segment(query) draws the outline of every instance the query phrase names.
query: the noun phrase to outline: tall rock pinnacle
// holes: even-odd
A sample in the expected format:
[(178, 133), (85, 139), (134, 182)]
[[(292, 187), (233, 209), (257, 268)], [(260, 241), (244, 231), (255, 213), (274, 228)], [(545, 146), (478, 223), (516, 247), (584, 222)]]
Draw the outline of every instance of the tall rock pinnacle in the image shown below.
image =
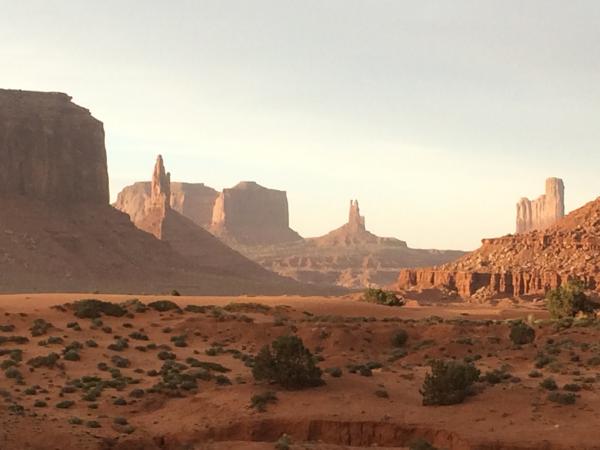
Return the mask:
[(559, 178), (547, 178), (545, 188), (545, 194), (534, 200), (530, 200), (527, 198), (522, 198), (517, 204), (516, 233), (525, 233), (534, 230), (542, 230), (552, 225), (558, 220), (564, 217), (565, 212), (564, 201), (564, 182)]
[(166, 210), (170, 209), (170, 199), (171, 195), (170, 188), (170, 174), (165, 171), (163, 160), (161, 155), (158, 155), (153, 174), (151, 185), (151, 190), (150, 207), (157, 207)]
[(349, 215), (348, 224), (351, 231), (365, 231), (365, 218), (360, 215), (360, 211), (359, 207), (358, 200), (351, 200), (350, 203)]

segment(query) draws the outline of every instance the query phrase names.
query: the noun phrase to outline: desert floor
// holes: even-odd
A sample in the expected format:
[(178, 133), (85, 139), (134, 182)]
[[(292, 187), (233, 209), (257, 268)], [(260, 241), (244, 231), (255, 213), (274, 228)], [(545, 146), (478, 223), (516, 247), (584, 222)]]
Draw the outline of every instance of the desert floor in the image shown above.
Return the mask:
[[(404, 448), (417, 438), (423, 438), (441, 449), (600, 449), (600, 329), (595, 321), (560, 327), (549, 321), (543, 307), (532, 304), (515, 305), (506, 300), (495, 306), (463, 303), (439, 305), (411, 302), (405, 307), (388, 307), (361, 302), (356, 296), (330, 298), (290, 297), (182, 297), (82, 294), (0, 295), (0, 450), (33, 449), (271, 449), (284, 432), (292, 438), (292, 448)], [(320, 357), (320, 368), (341, 368), (341, 378), (324, 373), (325, 386), (298, 391), (289, 391), (255, 382), (246, 361), (277, 336), (292, 333), (299, 335), (310, 350)], [(431, 357), (473, 360), (482, 373), (503, 368), (499, 383), (479, 382), (476, 394), (460, 405), (439, 407), (423, 406), (420, 390)], [(103, 316), (98, 320), (76, 318), (68, 303), (87, 297), (114, 302), (130, 301), (124, 317)], [(148, 390), (162, 379), (161, 369), (167, 360), (158, 356), (186, 365), (178, 370), (202, 372), (195, 389)], [(561, 392), (565, 384), (577, 385), (577, 400), (572, 406), (551, 402), (539, 381), (553, 376)], [(520, 318), (535, 323), (535, 343), (516, 347), (509, 339), (510, 320)], [(251, 407), (251, 397), (269, 390), (276, 391), (277, 400), (262, 413)], [(158, 311), (140, 306), (158, 299), (174, 300), (183, 310)], [(408, 340), (402, 348), (392, 346), (392, 337), (401, 328), (408, 333)], [(31, 359), (55, 352), (61, 358), (45, 367)], [(375, 365), (370, 374), (351, 373), (348, 366)], [(64, 359), (67, 345), (76, 358)], [(535, 368), (543, 377), (529, 376)]]

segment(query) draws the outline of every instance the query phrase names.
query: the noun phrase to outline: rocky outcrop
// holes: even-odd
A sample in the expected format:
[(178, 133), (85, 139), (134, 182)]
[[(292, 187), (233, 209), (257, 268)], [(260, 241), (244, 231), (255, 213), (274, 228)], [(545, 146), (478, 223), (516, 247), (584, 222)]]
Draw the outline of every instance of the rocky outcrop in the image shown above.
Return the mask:
[[(176, 289), (188, 294), (297, 293), (314, 293), (318, 291), (270, 273), (228, 248), (209, 233), (171, 210), (168, 204), (170, 182), (161, 160), (156, 166), (154, 183), (149, 187), (150, 202), (149, 210), (161, 227), (152, 234), (140, 230), (133, 225), (128, 216), (109, 206), (107, 173), (103, 125), (85, 109), (73, 104), (65, 94), (1, 90), (0, 95), (0, 153), (3, 163), (0, 171), (0, 292), (113, 292), (164, 293)], [(189, 242), (185, 245), (170, 237), (174, 227), (185, 228)]]
[[(171, 208), (187, 217), (197, 224), (206, 229), (210, 228), (212, 221), (212, 217), (215, 201), (219, 194), (217, 191), (201, 183), (170, 182), (171, 190), (170, 204)], [(133, 223), (138, 222), (145, 214), (145, 209), (151, 195), (151, 182), (137, 182), (132, 185), (125, 187), (118, 195), (114, 206), (129, 215)]]
[(289, 227), (289, 216), (286, 192), (263, 187), (254, 182), (242, 182), (232, 188), (223, 190), (217, 199), (214, 206), (211, 229), (213, 233), (225, 240), (234, 244), (251, 245), (268, 245), (298, 240), (302, 238)]
[[(220, 193), (200, 183), (171, 183), (170, 204), (171, 208), (187, 217), (200, 226), (210, 231), (232, 246), (257, 245), (269, 245), (297, 241), (303, 239), (289, 227), (289, 216), (286, 192), (263, 187), (254, 182), (243, 182), (230, 189), (225, 189)], [(149, 182), (139, 182), (123, 189), (118, 195), (115, 207), (129, 215), (135, 224), (145, 215), (145, 210), (151, 195), (151, 187)]]
[(510, 235), (494, 239), (484, 239), (479, 249), (452, 263), (432, 268), (401, 271), (396, 284), (399, 289), (421, 289), (440, 288), (454, 290), (463, 297), (471, 297), (479, 292), (487, 297), (500, 296), (517, 296), (540, 295), (572, 278), (584, 280), (590, 288), (598, 290), (600, 285), (600, 198), (562, 218), (549, 228), (516, 235)]
[(542, 230), (547, 228), (563, 217), (565, 213), (564, 200), (564, 184), (562, 180), (558, 178), (547, 178), (545, 188), (545, 194), (534, 200), (530, 200), (527, 198), (521, 198), (517, 205), (516, 233), (525, 233), (534, 230)]
[(362, 288), (372, 286), (385, 286), (393, 283), (401, 269), (405, 267), (418, 267), (448, 262), (463, 256), (465, 252), (413, 249), (408, 247), (406, 242), (393, 238), (380, 237), (366, 230), (364, 217), (360, 215), (359, 202), (353, 199), (350, 203), (348, 222), (339, 228), (323, 236), (293, 243), (266, 247), (242, 247), (240, 251), (269, 269), (286, 276), (308, 283), (337, 285), (352, 288)]
[(74, 104), (66, 94), (8, 90), (0, 89), (0, 155), (2, 162), (0, 166), (0, 195), (19, 195), (65, 205), (81, 202), (96, 204), (107, 204), (109, 200), (108, 179), (103, 126), (101, 122), (92, 117), (89, 111)]

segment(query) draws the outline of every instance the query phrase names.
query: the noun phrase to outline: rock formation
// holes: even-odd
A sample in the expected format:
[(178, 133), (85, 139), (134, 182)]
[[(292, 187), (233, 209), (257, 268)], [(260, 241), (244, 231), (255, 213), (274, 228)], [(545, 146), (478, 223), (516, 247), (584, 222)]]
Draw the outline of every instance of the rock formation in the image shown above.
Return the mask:
[(250, 245), (267, 245), (293, 241), (302, 239), (297, 233), (289, 228), (289, 216), (286, 192), (263, 187), (254, 182), (242, 182), (232, 188), (223, 190), (217, 199), (214, 206), (211, 230), (226, 241), (231, 241), (235, 244)]
[(558, 178), (547, 178), (545, 188), (545, 194), (534, 200), (530, 200), (527, 198), (521, 198), (517, 205), (516, 233), (525, 233), (534, 230), (542, 230), (552, 225), (558, 220), (564, 217), (565, 212), (564, 201), (564, 184), (562, 180)]
[(0, 167), (0, 195), (19, 195), (66, 205), (79, 202), (98, 204), (107, 204), (109, 198), (106, 156), (104, 149), (104, 132), (102, 123), (92, 117), (89, 111), (72, 103), (70, 97), (61, 93), (41, 93), (0, 89), (0, 147), (2, 154), (2, 163)]
[[(289, 216), (286, 192), (265, 188), (253, 182), (243, 182), (230, 189), (225, 189), (220, 193), (200, 183), (171, 183), (170, 205), (174, 209), (234, 247), (248, 245), (268, 245), (301, 240), (300, 236), (289, 227)], [(149, 182), (139, 182), (123, 189), (118, 195), (115, 207), (129, 215), (135, 224), (145, 215), (144, 211), (151, 196), (151, 187)]]
[(440, 288), (454, 290), (463, 297), (470, 297), (480, 293), (488, 297), (497, 296), (513, 296), (542, 295), (550, 289), (557, 287), (570, 278), (584, 279), (591, 288), (598, 289), (600, 285), (600, 240), (600, 198), (564, 217), (548, 228), (494, 239), (484, 239), (479, 249), (452, 263), (432, 268), (401, 271), (397, 284), (398, 289), (406, 289), (415, 288), (419, 289)]
[[(217, 191), (201, 183), (170, 182), (171, 192), (170, 204), (171, 208), (187, 217), (205, 229), (209, 229), (211, 225), (214, 205), (215, 201), (219, 194)], [(137, 182), (132, 185), (125, 187), (118, 195), (117, 200), (114, 205), (118, 209), (128, 214), (134, 223), (138, 222), (144, 214), (151, 195), (151, 182)]]
[[(99, 290), (105, 292), (168, 292), (175, 288), (189, 294), (215, 294), (316, 292), (299, 284), (270, 273), (225, 246), (211, 235), (169, 209), (169, 179), (162, 164), (157, 164), (155, 182), (150, 188), (153, 217), (162, 216), (160, 234), (163, 241), (136, 228), (127, 216), (109, 205), (107, 172), (103, 125), (91, 116), (89, 111), (72, 103), (66, 94), (0, 90), (0, 187), (0, 292), (71, 291), (82, 292)], [(177, 225), (185, 230), (181, 232), (189, 243), (185, 246), (169, 236)], [(199, 239), (197, 229), (207, 238)]]
[(405, 267), (419, 267), (434, 264), (441, 264), (459, 258), (465, 252), (413, 249), (409, 248), (405, 242), (394, 238), (379, 237), (366, 230), (364, 217), (360, 215), (358, 201), (352, 200), (350, 206), (348, 222), (339, 228), (323, 236), (293, 243), (266, 247), (242, 247), (240, 251), (269, 269), (286, 276), (308, 283), (337, 285), (352, 288), (362, 288), (372, 286), (385, 286), (393, 283), (401, 269)]

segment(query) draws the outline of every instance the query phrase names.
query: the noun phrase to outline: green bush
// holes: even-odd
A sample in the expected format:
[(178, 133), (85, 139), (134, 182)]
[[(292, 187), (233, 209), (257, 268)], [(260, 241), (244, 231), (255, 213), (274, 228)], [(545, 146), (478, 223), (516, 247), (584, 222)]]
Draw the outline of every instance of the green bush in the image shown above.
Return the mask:
[(127, 312), (124, 308), (117, 304), (109, 302), (93, 299), (83, 299), (85, 300), (80, 300), (73, 303), (74, 315), (79, 318), (88, 318), (92, 319), (99, 318), (102, 314), (110, 316), (119, 317), (124, 316)]
[(382, 289), (369, 288), (364, 291), (363, 300), (368, 302), (375, 303), (388, 306), (403, 306), (405, 303), (403, 299), (395, 294), (394, 292), (382, 290)]
[(471, 388), (474, 382), (478, 380), (480, 372), (474, 365), (462, 363), (455, 361), (432, 360), (431, 365), (431, 372), (427, 374), (420, 392), (423, 397), (423, 405), (449, 405), (462, 403), (471, 392)]
[(595, 305), (589, 299), (585, 293), (585, 287), (582, 281), (576, 280), (569, 280), (567, 283), (555, 289), (549, 291), (546, 296), (546, 305), (550, 314), (553, 319), (557, 319), (570, 318), (575, 316), (579, 313), (593, 313)]
[(273, 341), (271, 345), (264, 346), (256, 357), (252, 371), (254, 378), (258, 381), (264, 380), (274, 382), (287, 389), (298, 389), (323, 385), (321, 369), (316, 366), (315, 359), (311, 353), (304, 345), (301, 339), (296, 336), (282, 336)]
[(176, 311), (181, 312), (180, 307), (176, 303), (169, 300), (160, 300), (149, 303), (147, 306), (159, 312)]
[(516, 345), (521, 345), (528, 344), (533, 342), (535, 338), (535, 330), (524, 322), (519, 321), (511, 324), (510, 334), (509, 336), (511, 341)]

